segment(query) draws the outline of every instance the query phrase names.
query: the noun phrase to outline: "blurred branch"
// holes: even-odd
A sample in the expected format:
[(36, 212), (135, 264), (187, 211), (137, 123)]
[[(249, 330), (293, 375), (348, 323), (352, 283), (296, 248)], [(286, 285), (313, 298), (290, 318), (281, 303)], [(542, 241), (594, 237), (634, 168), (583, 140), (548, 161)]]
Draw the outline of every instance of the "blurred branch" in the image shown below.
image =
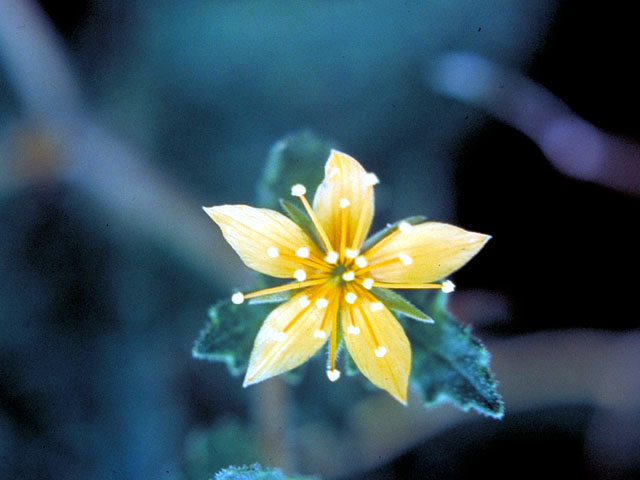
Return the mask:
[[(637, 367), (640, 363), (640, 332), (620, 333), (575, 330), (556, 332), (545, 332), (504, 340), (494, 340), (487, 345), (492, 353), (492, 367), (500, 381), (500, 389), (507, 407), (505, 418), (514, 412), (536, 409), (557, 405), (584, 405), (596, 407), (601, 411), (616, 412), (627, 417), (640, 415), (640, 378), (637, 374)], [(347, 477), (388, 462), (410, 448), (454, 425), (469, 421), (478, 421), (478, 415), (463, 413), (450, 405), (426, 411), (420, 397), (413, 394), (407, 408), (400, 407), (387, 394), (371, 395), (351, 409), (349, 428), (344, 432), (330, 431), (325, 425), (303, 425), (296, 434), (302, 461), (306, 471), (321, 473), (324, 477)], [(640, 430), (627, 431), (626, 445), (640, 444)], [(594, 440), (593, 445), (602, 444)]]
[[(242, 284), (248, 281), (247, 270), (239, 267), (241, 263), (230, 256), (220, 234), (200, 208), (199, 204), (189, 196), (186, 189), (164, 176), (139, 153), (112, 135), (84, 112), (80, 101), (81, 95), (75, 82), (61, 42), (36, 2), (25, 0), (0, 3), (0, 55), (24, 110), (26, 121), (44, 125), (43, 131), (52, 138), (51, 154), (61, 156), (64, 160), (50, 161), (39, 159), (28, 165), (0, 165), (6, 175), (31, 169), (30, 176), (13, 177), (14, 183), (41, 180), (42, 174), (38, 168), (48, 168), (47, 173), (76, 186), (95, 199), (105, 210), (105, 215), (119, 219), (126, 227), (126, 234), (141, 232), (167, 246), (181, 259), (215, 283), (223, 282), (229, 286)], [(1, 162), (25, 162), (26, 155), (15, 155), (12, 160), (9, 155)]]
[(635, 141), (606, 133), (573, 113), (568, 106), (546, 89), (517, 72), (493, 63), (478, 55), (462, 52), (454, 52), (443, 55), (435, 62), (428, 79), (433, 88), (443, 94), (480, 107), (531, 138), (556, 168), (565, 174), (582, 180), (596, 182), (618, 190), (640, 195), (640, 145)]

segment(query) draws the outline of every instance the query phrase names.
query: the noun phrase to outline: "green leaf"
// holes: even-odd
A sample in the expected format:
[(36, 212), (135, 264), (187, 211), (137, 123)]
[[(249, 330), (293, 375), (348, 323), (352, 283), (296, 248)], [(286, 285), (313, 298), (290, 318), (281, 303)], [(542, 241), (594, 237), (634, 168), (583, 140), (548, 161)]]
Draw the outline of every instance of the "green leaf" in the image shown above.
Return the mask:
[(246, 370), (253, 343), (261, 324), (273, 308), (270, 304), (249, 305), (245, 303), (238, 305), (234, 304), (228, 300), (223, 300), (209, 309), (209, 319), (201, 333), (192, 350), (192, 355), (196, 358), (226, 363), (231, 373), (236, 376), (241, 374)]
[(380, 288), (374, 288), (370, 292), (391, 310), (395, 312), (419, 321), (427, 323), (434, 323), (434, 320), (430, 316), (423, 312), (403, 297), (392, 290)]
[(413, 354), (411, 380), (423, 393), (426, 405), (433, 405), (445, 401), (450, 401), (466, 411), (472, 408), (493, 418), (502, 418), (504, 407), (502, 399), (496, 389), (497, 385), (489, 366), (490, 355), (480, 341), (472, 336), (469, 328), (458, 323), (447, 309), (447, 294), (440, 292), (415, 292), (412, 297), (414, 303), (423, 309), (429, 311), (436, 324), (431, 325), (410, 321), (402, 321), (406, 332), (411, 342)]
[(284, 475), (279, 469), (265, 468), (256, 463), (250, 466), (240, 466), (242, 467), (231, 466), (218, 472), (212, 480), (315, 480), (319, 480), (319, 477), (299, 476), (300, 475), (290, 476)]
[(271, 149), (267, 158), (264, 173), (257, 186), (258, 197), (257, 201), (260, 206), (274, 209), (278, 207), (279, 199), (289, 197), (291, 185), (302, 184), (306, 186), (310, 192), (313, 192), (323, 179), (324, 171), (323, 167), (329, 156), (333, 143), (314, 134), (309, 129), (288, 135), (276, 143)]
[(413, 216), (402, 220), (389, 224), (384, 228), (377, 232), (371, 236), (365, 241), (361, 250), (365, 252), (375, 244), (394, 231), (401, 222), (406, 222), (415, 225), (424, 222), (427, 218), (423, 216)]

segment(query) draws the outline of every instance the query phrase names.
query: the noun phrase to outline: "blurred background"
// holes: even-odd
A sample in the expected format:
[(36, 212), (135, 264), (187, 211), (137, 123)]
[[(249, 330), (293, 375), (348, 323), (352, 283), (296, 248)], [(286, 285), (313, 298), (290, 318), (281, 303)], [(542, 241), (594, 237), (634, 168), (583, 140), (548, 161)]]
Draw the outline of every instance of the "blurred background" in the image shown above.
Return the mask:
[[(466, 478), (473, 474), (570, 474), (578, 478), (638, 478), (640, 474), (640, 338), (635, 307), (640, 177), (640, 136), (636, 25), (629, 1), (588, 6), (579, 1), (276, 1), (79, 0), (72, 2), (0, 0), (0, 477), (11, 479), (159, 478), (206, 479), (226, 464), (255, 462), (327, 478)], [(356, 158), (380, 177), (375, 228), (402, 217), (420, 214), (494, 236), (471, 265), (456, 274), (452, 308), (488, 347), (507, 411), (501, 422), (447, 406), (424, 410), (416, 396), (408, 409), (395, 404), (384, 393), (368, 391), (348, 404), (336, 404), (332, 389), (361, 390), (353, 378), (330, 385), (324, 377), (322, 359), (310, 364), (302, 384), (290, 387), (277, 379), (244, 390), (224, 365), (193, 360), (190, 350), (207, 318), (207, 307), (252, 279), (200, 208), (203, 204), (254, 203), (268, 150), (282, 137), (307, 128)]]

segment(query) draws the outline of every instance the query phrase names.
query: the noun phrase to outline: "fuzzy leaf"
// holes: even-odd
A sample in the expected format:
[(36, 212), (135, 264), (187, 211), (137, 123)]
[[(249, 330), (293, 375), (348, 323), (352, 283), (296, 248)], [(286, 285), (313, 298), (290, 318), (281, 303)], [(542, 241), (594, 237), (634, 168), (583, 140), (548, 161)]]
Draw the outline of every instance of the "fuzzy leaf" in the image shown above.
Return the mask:
[(304, 130), (290, 135), (277, 142), (271, 149), (267, 158), (264, 173), (258, 184), (258, 196), (257, 201), (260, 206), (268, 208), (277, 209), (280, 198), (289, 198), (291, 186), (299, 183), (305, 185), (311, 193), (321, 183), (324, 173), (323, 167), (334, 144), (317, 136), (308, 130)]
[(268, 304), (250, 305), (246, 303), (236, 305), (228, 300), (218, 302), (209, 309), (209, 319), (201, 333), (192, 350), (192, 355), (196, 358), (226, 363), (231, 373), (236, 376), (242, 374), (246, 369), (254, 340), (261, 325), (273, 306)]
[(401, 222), (406, 222), (415, 225), (424, 222), (427, 218), (423, 216), (412, 216), (395, 222), (391, 224), (389, 224), (384, 228), (372, 235), (365, 241), (361, 250), (364, 252), (385, 237), (394, 231)]
[(233, 466), (223, 469), (215, 475), (216, 476), (210, 480), (315, 480), (313, 479), (319, 480), (319, 477), (299, 476), (285, 476), (279, 469), (265, 468), (256, 463), (250, 466), (241, 466), (239, 467)]
[(402, 296), (389, 289), (375, 288), (370, 292), (391, 310), (397, 313), (425, 323), (434, 323), (434, 320), (430, 316), (423, 312), (407, 300)]
[(411, 298), (420, 307), (429, 312), (435, 321), (433, 326), (411, 321), (402, 321), (406, 332), (411, 342), (413, 354), (411, 378), (412, 383), (420, 389), (424, 396), (426, 405), (432, 405), (449, 400), (466, 411), (472, 408), (493, 418), (502, 418), (504, 406), (501, 396), (496, 391), (497, 384), (489, 367), (490, 355), (480, 341), (472, 336), (469, 328), (457, 322), (447, 308), (447, 294), (440, 292), (417, 292)]

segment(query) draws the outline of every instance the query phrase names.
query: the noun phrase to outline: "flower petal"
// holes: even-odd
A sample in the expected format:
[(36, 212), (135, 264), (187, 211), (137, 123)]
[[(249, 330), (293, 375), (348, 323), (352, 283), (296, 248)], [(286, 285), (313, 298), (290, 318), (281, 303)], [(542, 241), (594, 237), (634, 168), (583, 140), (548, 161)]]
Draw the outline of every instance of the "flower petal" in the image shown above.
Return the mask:
[[(344, 213), (346, 221), (346, 248), (360, 248), (370, 228), (374, 212), (374, 198), (371, 178), (356, 159), (333, 149), (325, 167), (325, 178), (316, 191), (313, 203), (313, 207), (335, 250), (339, 249), (341, 233), (341, 200), (349, 206), (344, 207)], [(354, 238), (358, 230), (358, 239)], [(363, 223), (360, 227), (359, 222)]]
[[(324, 286), (305, 290), (293, 296), (290, 300), (273, 310), (268, 316), (262, 326), (255, 340), (243, 386), (247, 386), (264, 380), (292, 369), (303, 363), (316, 353), (328, 339), (333, 321), (324, 317), (336, 313), (336, 309), (325, 306), (321, 308), (312, 300), (321, 296)], [(324, 331), (324, 336), (315, 334), (319, 330)]]
[(398, 232), (377, 250), (375, 245), (371, 247), (371, 255), (366, 255), (370, 265), (385, 264), (371, 269), (371, 275), (374, 279), (382, 282), (413, 283), (429, 283), (440, 279), (449, 275), (463, 266), (480, 250), (491, 237), (488, 235), (472, 232), (447, 224), (435, 222), (427, 222), (414, 226), (407, 232)]
[(225, 238), (247, 266), (263, 274), (284, 278), (294, 278), (294, 272), (302, 267), (307, 273), (315, 270), (301, 266), (301, 259), (296, 258), (296, 251), (303, 247), (308, 248), (311, 255), (317, 258), (322, 258), (322, 254), (316, 245), (303, 231), (300, 227), (284, 215), (272, 210), (255, 208), (244, 205), (221, 205), (203, 209), (220, 227)]
[[(367, 294), (358, 292), (358, 300), (356, 304), (347, 306), (348, 310), (342, 314), (342, 331), (349, 353), (360, 370), (369, 380), (377, 386), (387, 391), (400, 402), (406, 405), (407, 399), (409, 377), (411, 366), (411, 347), (402, 327), (391, 312), (374, 298)], [(359, 331), (359, 334), (349, 333), (350, 317)]]

